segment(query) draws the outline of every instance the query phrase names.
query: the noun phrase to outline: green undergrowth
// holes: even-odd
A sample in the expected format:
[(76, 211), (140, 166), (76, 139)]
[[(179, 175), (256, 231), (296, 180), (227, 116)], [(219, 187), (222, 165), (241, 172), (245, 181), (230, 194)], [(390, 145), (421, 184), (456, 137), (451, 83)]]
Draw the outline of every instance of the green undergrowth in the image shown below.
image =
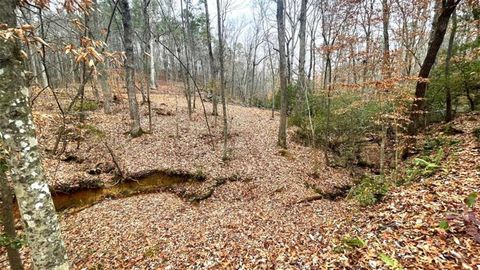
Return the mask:
[(423, 146), (419, 155), (411, 160), (407, 161), (404, 176), (395, 184), (402, 185), (421, 180), (423, 178), (429, 177), (446, 168), (445, 162), (446, 157), (458, 150), (459, 141), (443, 136), (430, 137), (424, 141)]
[(385, 178), (381, 176), (364, 176), (359, 183), (352, 188), (349, 196), (353, 198), (357, 201), (363, 206), (366, 206), (374, 204), (380, 201), (387, 193), (389, 189), (389, 185)]
[(74, 111), (94, 111), (98, 109), (98, 104), (96, 101), (90, 100), (84, 100), (82, 105), (82, 102), (76, 102), (73, 108)]
[(400, 186), (421, 180), (423, 178), (429, 177), (437, 173), (442, 170), (446, 170), (446, 166), (445, 161), (446, 157), (458, 150), (459, 141), (443, 136), (437, 136), (426, 139), (423, 143), (420, 153), (415, 157), (403, 163), (400, 170), (397, 174), (395, 171), (389, 172), (384, 175), (364, 175), (358, 183), (351, 189), (348, 197), (356, 200), (362, 206), (372, 205), (381, 201), (388, 192), (391, 187), (395, 186)]
[(358, 237), (353, 237), (347, 236), (341, 239), (341, 243), (333, 248), (333, 252), (338, 253), (343, 253), (351, 251), (356, 249), (360, 249), (366, 247), (367, 243), (365, 241)]

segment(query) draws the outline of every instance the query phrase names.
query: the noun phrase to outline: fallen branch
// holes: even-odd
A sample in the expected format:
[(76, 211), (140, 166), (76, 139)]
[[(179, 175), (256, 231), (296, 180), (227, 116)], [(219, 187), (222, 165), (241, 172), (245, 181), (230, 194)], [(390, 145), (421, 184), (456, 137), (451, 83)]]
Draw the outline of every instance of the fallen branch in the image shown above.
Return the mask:
[[(124, 173), (122, 172), (121, 168), (118, 163), (114, 154), (112, 150), (109, 146), (107, 142), (105, 140), (104, 144), (106, 147), (109, 153), (116, 168), (121, 178), (120, 179), (120, 180), (125, 179)], [(118, 183), (117, 181), (116, 185)]]

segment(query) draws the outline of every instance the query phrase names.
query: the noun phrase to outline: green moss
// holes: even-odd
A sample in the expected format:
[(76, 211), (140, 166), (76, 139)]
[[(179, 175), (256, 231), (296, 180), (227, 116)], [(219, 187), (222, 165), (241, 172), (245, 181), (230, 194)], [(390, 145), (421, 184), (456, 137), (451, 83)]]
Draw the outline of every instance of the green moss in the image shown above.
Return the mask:
[(343, 253), (347, 251), (351, 251), (355, 249), (358, 249), (363, 248), (367, 245), (365, 241), (358, 237), (354, 237), (346, 236), (341, 240), (341, 244), (338, 245), (334, 247), (333, 252), (338, 253)]
[(95, 126), (91, 124), (85, 124), (78, 127), (83, 130), (85, 130), (84, 131), (86, 135), (94, 137), (98, 139), (102, 139), (106, 137), (106, 133)]
[(98, 105), (96, 101), (88, 100), (84, 100), (82, 105), (82, 102), (76, 102), (73, 108), (76, 111), (95, 111), (98, 107)]
[(389, 187), (383, 177), (378, 176), (374, 177), (364, 176), (359, 184), (353, 187), (350, 194), (356, 200), (363, 206), (371, 205), (376, 203), (382, 199), (385, 196), (389, 189)]

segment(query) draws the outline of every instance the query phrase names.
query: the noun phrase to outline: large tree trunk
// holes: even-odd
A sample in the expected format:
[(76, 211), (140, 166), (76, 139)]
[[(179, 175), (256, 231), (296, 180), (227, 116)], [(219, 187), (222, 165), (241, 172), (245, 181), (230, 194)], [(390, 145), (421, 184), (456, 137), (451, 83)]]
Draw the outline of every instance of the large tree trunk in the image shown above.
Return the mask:
[(411, 124), (409, 125), (408, 132), (412, 136), (417, 134), (422, 122), (422, 115), (424, 115), (425, 107), (425, 98), (429, 75), (432, 68), (435, 62), (437, 54), (442, 44), (448, 26), (449, 20), (460, 0), (448, 0), (446, 1), (442, 1), (441, 8), (438, 9), (435, 23), (434, 21), (426, 56), (422, 64), (418, 75), (419, 79), (416, 86), (415, 99), (412, 105), (410, 116)]
[(287, 148), (287, 138), (286, 134), (287, 122), (287, 108), (288, 104), (287, 95), (287, 80), (286, 69), (285, 40), (285, 35), (284, 8), (284, 0), (277, 0), (277, 11), (276, 15), (278, 32), (279, 52), (279, 65), (280, 87), (281, 102), (280, 121), (278, 136), (278, 145), (283, 148)]
[[(38, 269), (69, 269), (65, 247), (61, 238), (61, 234), (57, 217), (49, 189), (44, 177), (42, 165), (40, 158), (33, 120), (28, 100), (28, 90), (25, 84), (25, 75), (23, 71), (22, 59), (20, 47), (14, 38), (7, 40), (0, 40), (0, 136), (10, 154), (7, 161), (21, 215), (24, 222), (25, 231), (32, 256), (34, 266)], [(0, 24), (6, 23), (9, 27), (16, 28), (15, 8), (18, 1), (10, 0), (0, 1)]]
[(133, 35), (132, 22), (131, 17), (131, 13), (129, 5), (128, 0), (120, 0), (120, 6), (122, 10), (122, 19), (124, 31), (124, 44), (125, 54), (126, 58), (124, 63), (126, 72), (126, 85), (128, 97), (130, 113), (130, 116), (132, 120), (130, 134), (133, 138), (134, 137), (140, 136), (143, 132), (140, 125), (140, 117), (138, 109), (138, 104), (136, 96), (135, 85), (134, 62)]
[(13, 198), (10, 185), (8, 184), (6, 173), (7, 169), (7, 165), (5, 159), (0, 155), (0, 188), (1, 210), (0, 223), (2, 223), (4, 232), (10, 242), (10, 243), (5, 246), (7, 253), (8, 259), (12, 270), (22, 270), (23, 268), (21, 259), (18, 248), (17, 248), (11, 244), (16, 240), (15, 222), (13, 212)]

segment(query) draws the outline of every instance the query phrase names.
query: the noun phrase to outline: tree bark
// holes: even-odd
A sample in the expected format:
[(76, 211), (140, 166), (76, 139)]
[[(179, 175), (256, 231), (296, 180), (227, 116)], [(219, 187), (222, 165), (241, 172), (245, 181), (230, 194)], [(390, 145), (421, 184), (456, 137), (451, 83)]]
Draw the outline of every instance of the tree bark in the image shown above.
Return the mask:
[(412, 105), (410, 115), (411, 124), (409, 126), (408, 131), (409, 135), (416, 135), (421, 125), (422, 121), (421, 117), (424, 113), (425, 109), (425, 98), (430, 72), (435, 62), (437, 54), (442, 44), (448, 25), (451, 16), (460, 1), (461, 0), (447, 0), (442, 2), (442, 6), (438, 10), (437, 18), (432, 29), (432, 34), (431, 34), (426, 56), (422, 64), (418, 75), (419, 79), (416, 86), (415, 95), (415, 99)]
[(151, 51), (151, 40), (149, 10), (148, 11), (150, 0), (143, 0), (142, 13), (143, 11), (143, 19), (144, 26), (143, 32), (144, 51), (143, 55), (144, 65), (144, 79), (146, 87), (148, 113), (149, 131), (152, 132), (152, 121), (151, 106), (150, 91), (151, 87), (150, 74), (150, 64), (153, 58)]
[(277, 0), (277, 11), (276, 15), (279, 47), (279, 66), (280, 88), (281, 101), (280, 122), (278, 136), (278, 140), (277, 144), (283, 148), (287, 148), (287, 137), (286, 133), (287, 123), (287, 108), (288, 104), (287, 95), (287, 80), (286, 69), (285, 40), (285, 35), (284, 8), (284, 0)]
[(453, 47), (455, 39), (455, 37), (457, 29), (457, 21), (456, 14), (455, 11), (452, 15), (452, 27), (449, 39), (446, 58), (445, 63), (445, 89), (446, 109), (445, 122), (449, 122), (453, 120), (452, 105), (452, 100), (450, 83), (449, 79), (450, 75), (450, 62), (452, 57), (453, 51)]
[[(0, 40), (0, 137), (3, 141), (6, 149), (11, 153), (7, 160), (15, 192), (32, 256), (34, 266), (38, 269), (69, 269), (65, 247), (61, 238), (61, 234), (57, 217), (49, 189), (44, 177), (32, 115), (28, 100), (28, 90), (25, 84), (25, 75), (23, 71), (20, 45), (12, 38), (8, 40)], [(8, 0), (0, 2), (0, 23), (6, 23), (9, 27), (16, 28), (15, 8), (18, 1)]]
[[(105, 63), (102, 62), (97, 65), (100, 77), (100, 84), (102, 89), (103, 99), (103, 103), (104, 111), (107, 115), (111, 113), (112, 93), (110, 86), (108, 82), (108, 72)], [(100, 28), (98, 22), (98, 18), (99, 14), (98, 13), (99, 7), (96, 0), (94, 2), (95, 7), (93, 13), (93, 27), (95, 31), (94, 39), (99, 39), (101, 35), (100, 32)]]
[(298, 70), (299, 74), (299, 80), (300, 86), (303, 89), (307, 88), (306, 87), (305, 63), (306, 51), (306, 20), (307, 4), (307, 0), (302, 0), (301, 3), (300, 17), (299, 19), (300, 21), (299, 40), (300, 51), (299, 56), (299, 66)]
[(220, 89), (222, 105), (223, 119), (223, 155), (222, 159), (227, 161), (228, 157), (227, 145), (228, 137), (228, 124), (226, 103), (225, 90), (225, 85), (224, 54), (224, 50), (223, 29), (221, 11), (220, 0), (216, 0), (217, 8), (217, 22), (219, 45), (219, 52), (220, 74)]
[(215, 91), (216, 85), (215, 81), (216, 81), (218, 70), (217, 72), (217, 68), (215, 64), (215, 58), (214, 60), (212, 45), (210, 27), (210, 22), (208, 6), (208, 0), (203, 0), (204, 4), (205, 13), (206, 21), (206, 27), (207, 41), (209, 60), (210, 70), (211, 74), (210, 79), (210, 84), (211, 82), (213, 88), (212, 91), (212, 98), (213, 104), (212, 115), (218, 115), (218, 105), (217, 92)]
[[(0, 218), (3, 226), (6, 237), (11, 241), (17, 240), (16, 239), (15, 222), (13, 212), (13, 198), (10, 185), (9, 185), (6, 174), (7, 168), (6, 162), (4, 158), (0, 155), (0, 187), (1, 209), (1, 214)], [(12, 270), (22, 270), (23, 268), (19, 250), (11, 244), (6, 246), (7, 254), (10, 266)]]
[(136, 96), (135, 85), (134, 57), (133, 40), (133, 30), (132, 26), (131, 13), (128, 0), (120, 0), (120, 5), (122, 12), (122, 19), (124, 31), (124, 44), (125, 54), (126, 58), (124, 63), (126, 72), (126, 85), (129, 104), (130, 115), (131, 121), (132, 119), (130, 134), (132, 137), (136, 137), (140, 136), (143, 132), (140, 125), (140, 117), (138, 108), (138, 104)]
[(390, 6), (388, 2), (388, 0), (382, 0), (382, 7), (383, 11), (382, 14), (383, 20), (382, 18), (383, 26), (383, 75), (384, 79), (387, 78), (391, 78), (390, 55), (389, 30), (390, 18)]

